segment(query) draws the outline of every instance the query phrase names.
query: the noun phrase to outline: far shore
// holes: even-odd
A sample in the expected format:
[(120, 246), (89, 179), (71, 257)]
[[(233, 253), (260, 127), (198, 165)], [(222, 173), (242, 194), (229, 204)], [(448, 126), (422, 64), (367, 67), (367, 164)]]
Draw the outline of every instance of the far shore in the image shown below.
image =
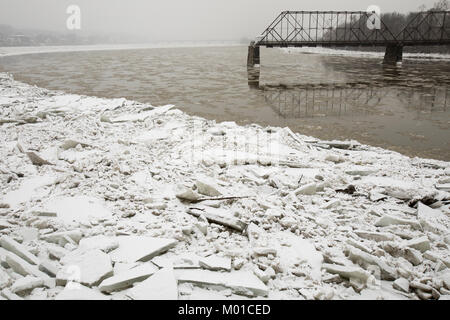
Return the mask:
[(71, 52), (96, 51), (125, 50), (153, 49), (164, 48), (176, 48), (199, 47), (235, 46), (244, 45), (237, 42), (229, 42), (225, 41), (221, 42), (211, 42), (205, 41), (203, 42), (165, 42), (142, 44), (109, 44), (87, 45), (77, 45), (45, 46), (14, 47), (0, 47), (0, 57), (13, 56), (31, 54), (48, 53)]

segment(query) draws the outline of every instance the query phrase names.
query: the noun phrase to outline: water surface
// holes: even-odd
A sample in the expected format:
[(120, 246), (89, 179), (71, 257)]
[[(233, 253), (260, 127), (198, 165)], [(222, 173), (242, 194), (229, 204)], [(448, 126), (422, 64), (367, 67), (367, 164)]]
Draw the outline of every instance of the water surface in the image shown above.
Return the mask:
[(47, 88), (88, 95), (111, 98), (125, 97), (154, 105), (174, 104), (187, 113), (221, 121), (235, 121), (241, 124), (258, 123), (264, 126), (288, 126), (294, 131), (324, 139), (354, 139), (363, 143), (395, 150), (411, 156), (440, 159), (450, 161), (450, 112), (447, 101), (450, 97), (450, 62), (443, 60), (405, 60), (401, 67), (389, 68), (382, 65), (380, 58), (307, 54), (289, 54), (277, 49), (261, 49), (261, 84), (256, 88), (250, 87), (247, 81), (246, 46), (228, 47), (160, 48), (152, 49), (58, 53), (46, 53), (0, 58), (0, 71), (11, 72), (17, 80)]

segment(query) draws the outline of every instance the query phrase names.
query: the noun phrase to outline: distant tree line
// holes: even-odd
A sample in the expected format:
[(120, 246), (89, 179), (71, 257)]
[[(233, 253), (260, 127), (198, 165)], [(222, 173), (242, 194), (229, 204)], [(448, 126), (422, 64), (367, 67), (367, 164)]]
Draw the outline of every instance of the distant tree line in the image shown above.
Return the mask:
[[(449, 34), (442, 33), (442, 25), (450, 32), (450, 15), (440, 14), (426, 15), (431, 12), (444, 11), (449, 10), (450, 4), (448, 0), (440, 0), (431, 8), (427, 10), (424, 6), (420, 7), (418, 12), (413, 12), (405, 14), (395, 12), (391, 13), (381, 13), (381, 29), (377, 32), (366, 28), (367, 23), (370, 18), (368, 15), (354, 16), (348, 21), (333, 27), (323, 33), (322, 39), (327, 41), (340, 40), (347, 40), (356, 41), (361, 39), (374, 41), (379, 40), (393, 40), (394, 37), (401, 40), (437, 40), (443, 36), (448, 38)], [(430, 52), (435, 52), (437, 48), (431, 48), (421, 47), (419, 49), (415, 48), (411, 51)], [(437, 51), (450, 53), (450, 47), (444, 46)], [(402, 32), (406, 26), (406, 32)]]

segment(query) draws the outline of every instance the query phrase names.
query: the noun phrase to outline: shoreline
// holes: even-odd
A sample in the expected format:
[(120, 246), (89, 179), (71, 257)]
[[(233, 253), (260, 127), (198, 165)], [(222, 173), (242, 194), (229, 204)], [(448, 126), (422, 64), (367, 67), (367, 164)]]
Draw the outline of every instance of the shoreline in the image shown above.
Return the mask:
[[(375, 58), (379, 59), (384, 57), (385, 53), (384, 52), (370, 51), (346, 50), (339, 49), (335, 48), (317, 47), (308, 48), (307, 46), (302, 48), (281, 48), (281, 50), (287, 54), (316, 54), (327, 55), (344, 56), (356, 58)], [(412, 53), (404, 52), (403, 55), (403, 60), (409, 60), (420, 61), (427, 60), (431, 61), (442, 60), (450, 60), (450, 54), (430, 53)]]
[[(124, 99), (104, 99), (47, 90), (15, 81), (9, 76), (0, 73), (1, 180), (0, 209), (0, 282), (1, 296), (8, 299), (17, 295), (22, 298), (63, 299), (89, 295), (93, 299), (150, 299), (158, 296), (148, 286), (167, 289), (168, 298), (191, 299), (233, 299), (249, 297), (280, 299), (423, 299), (449, 298), (450, 162), (408, 157), (395, 152), (350, 141), (324, 141), (294, 133), (287, 128), (263, 127), (256, 124), (243, 126), (190, 116), (170, 105), (158, 107)], [(82, 290), (71, 290), (67, 267), (78, 267)], [(124, 286), (123, 279), (135, 285), (131, 288)]]
[(158, 49), (165, 48), (173, 48), (212, 47), (235, 46), (240, 46), (244, 44), (236, 43), (210, 43), (204, 42), (194, 43), (196, 42), (188, 43), (181, 42), (177, 43), (139, 44), (124, 44), (88, 45), (76, 45), (46, 46), (14, 47), (0, 47), (0, 58), (3, 57), (17, 56), (30, 54), (53, 53), (83, 52), (98, 51), (132, 50)]
[[(167, 48), (219, 47), (236, 46), (247, 46), (246, 44), (231, 42), (216, 43), (200, 42), (193, 42), (189, 43), (181, 42), (176, 42), (172, 43), (140, 44), (114, 44), (78, 45), (41, 46), (17, 47), (0, 47), (0, 57), (6, 57), (33, 54), (52, 53), (85, 52), (98, 51), (133, 50), (158, 49)], [(384, 52), (371, 51), (343, 50), (335, 48), (311, 47), (305, 47), (301, 48), (277, 48), (286, 54), (313, 54), (324, 55), (347, 56), (358, 58), (380, 58), (384, 57)], [(406, 60), (450, 60), (450, 54), (428, 53), (404, 53), (402, 57)]]

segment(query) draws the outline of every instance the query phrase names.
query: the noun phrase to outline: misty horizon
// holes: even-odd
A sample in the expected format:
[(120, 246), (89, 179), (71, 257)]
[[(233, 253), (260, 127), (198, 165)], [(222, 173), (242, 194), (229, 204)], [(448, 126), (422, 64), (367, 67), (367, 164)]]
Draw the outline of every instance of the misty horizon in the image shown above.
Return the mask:
[[(335, 10), (364, 11), (371, 5), (378, 5), (381, 9), (382, 13), (391, 12), (405, 13), (418, 10), (422, 6), (428, 10), (435, 4), (437, 0), (416, 0), (401, 3), (383, 0), (377, 1), (363, 1), (347, 0), (337, 3), (330, 0), (314, 1), (282, 0), (278, 1), (262, 0), (248, 0), (244, 2), (233, 0), (225, 2), (201, 0), (183, 1), (179, 0), (165, 1), (157, 0), (153, 1), (133, 0), (129, 1), (117, 0), (99, 0), (93, 1), (79, 0), (75, 1), (57, 0), (41, 0), (32, 2), (23, 0), (2, 0), (0, 7), (0, 25), (8, 25), (16, 29), (45, 32), (60, 33), (72, 33), (78, 36), (99, 36), (112, 37), (124, 40), (148, 42), (169, 41), (237, 41), (243, 39), (250, 39), (260, 34), (281, 11), (290, 10)], [(67, 29), (66, 22), (69, 16), (66, 12), (68, 5), (78, 5), (81, 10), (81, 29), (72, 31)]]

